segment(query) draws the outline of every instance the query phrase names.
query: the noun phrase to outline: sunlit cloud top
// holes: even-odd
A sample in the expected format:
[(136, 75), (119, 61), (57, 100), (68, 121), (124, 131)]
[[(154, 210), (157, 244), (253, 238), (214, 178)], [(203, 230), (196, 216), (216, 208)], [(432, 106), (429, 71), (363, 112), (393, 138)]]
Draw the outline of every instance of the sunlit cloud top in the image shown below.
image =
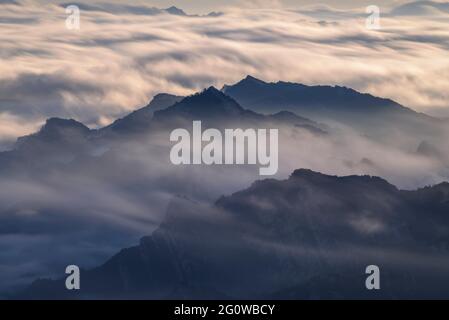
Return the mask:
[(449, 4), (441, 2), (422, 2), (407, 4), (401, 1), (384, 1), (380, 4), (380, 29), (374, 31), (366, 26), (368, 15), (364, 1), (352, 6), (347, 2), (328, 1), (323, 5), (313, 5), (308, 1), (262, 1), (245, 6), (243, 1), (224, 2), (178, 1), (171, 3), (182, 7), (187, 15), (174, 11), (151, 11), (156, 7), (167, 8), (167, 1), (115, 2), (108, 5), (100, 1), (80, 3), (80, 30), (69, 30), (66, 26), (67, 16), (64, 5), (22, 0), (1, 0), (0, 5), (0, 143), (35, 130), (46, 118), (54, 116), (73, 118), (94, 127), (107, 124), (117, 117), (148, 103), (152, 96), (163, 91), (184, 96), (211, 85), (219, 87), (235, 82), (249, 74), (267, 81), (283, 80), (312, 84), (344, 85), (380, 96), (391, 98), (411, 108), (436, 115), (449, 116)]

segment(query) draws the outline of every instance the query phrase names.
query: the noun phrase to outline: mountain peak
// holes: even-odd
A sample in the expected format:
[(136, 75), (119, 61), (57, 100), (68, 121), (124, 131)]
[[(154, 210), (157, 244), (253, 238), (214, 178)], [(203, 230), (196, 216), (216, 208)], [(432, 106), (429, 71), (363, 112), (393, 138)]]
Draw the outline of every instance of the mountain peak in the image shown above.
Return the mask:
[(142, 108), (136, 110), (130, 113), (124, 117), (116, 120), (110, 125), (104, 129), (112, 129), (113, 131), (127, 133), (140, 133), (148, 128), (155, 112), (165, 109), (175, 104), (183, 99), (185, 97), (173, 95), (168, 93), (160, 93), (155, 95), (148, 105)]
[(176, 15), (186, 16), (187, 14), (181, 9), (175, 6), (172, 6), (164, 10), (167, 12), (171, 14)]
[(75, 120), (71, 119), (49, 118), (45, 124), (35, 136), (43, 139), (47, 141), (52, 141), (64, 139), (72, 139), (69, 137), (73, 137), (77, 136), (80, 137), (87, 136), (90, 132), (89, 128), (83, 124)]
[(167, 108), (171, 106), (185, 98), (186, 97), (180, 96), (179, 96), (167, 93), (160, 93), (155, 95), (148, 105), (140, 110), (147, 108), (150, 109), (151, 113)]
[(211, 86), (201, 92), (186, 98), (182, 101), (191, 104), (198, 104), (203, 105), (203, 104), (211, 106), (223, 106), (225, 105), (230, 108), (235, 109), (239, 111), (243, 111), (243, 109), (236, 101), (219, 90), (213, 86)]
[(167, 93), (159, 93), (155, 95), (154, 96), (152, 101), (158, 99), (160, 99), (170, 97), (174, 97), (174, 95)]
[(261, 82), (265, 83), (265, 82), (257, 78), (252, 76), (253, 75), (248, 75), (243, 79), (246, 81), (252, 81)]
[(356, 175), (342, 176), (328, 175), (324, 174), (308, 169), (297, 169), (291, 174), (290, 179), (295, 179), (300, 178), (305, 179), (308, 181), (333, 181), (331, 180), (345, 182), (352, 184), (356, 183), (361, 184), (367, 184), (392, 190), (397, 190), (395, 186), (391, 185), (388, 181), (376, 176), (362, 175)]
[(236, 101), (219, 90), (212, 86), (199, 93), (189, 96), (172, 106), (164, 110), (159, 111), (154, 114), (158, 117), (177, 114), (187, 116), (189, 115), (194, 117), (205, 118), (212, 116), (225, 116), (241, 114), (244, 110)]
[(313, 170), (301, 168), (296, 170), (291, 174), (290, 178), (300, 178), (300, 177), (304, 178), (316, 176), (320, 176), (318, 177), (324, 176), (323, 174), (313, 171)]
[(261, 80), (250, 75), (247, 75), (244, 79), (239, 82), (238, 84), (243, 84), (247, 83), (256, 84), (268, 84), (262, 80)]
[(53, 117), (55, 118), (51, 118), (47, 119), (45, 125), (41, 128), (40, 132), (46, 132), (55, 130), (68, 129), (77, 129), (81, 131), (89, 132), (91, 130), (83, 124), (75, 120), (71, 119), (65, 119), (59, 118)]
[(88, 137), (91, 131), (87, 126), (73, 119), (49, 118), (38, 132), (30, 135), (18, 138), (16, 144), (16, 149), (27, 150), (32, 150), (37, 146), (43, 143), (51, 145), (61, 143), (64, 147), (69, 148), (74, 147), (74, 145)]
[(391, 100), (383, 98), (376, 97), (369, 94), (358, 92), (350, 88), (338, 86), (309, 86), (298, 83), (280, 81), (268, 83), (247, 75), (247, 77), (234, 85), (224, 87), (223, 92), (238, 101), (244, 108), (254, 110), (252, 111), (274, 112), (282, 110), (291, 111), (299, 114), (308, 118), (317, 119), (329, 117), (348, 122), (348, 113), (352, 115), (358, 114), (365, 117), (368, 112), (379, 114), (380, 111), (401, 113), (400, 112), (414, 113), (410, 110)]
[(222, 92), (213, 86), (211, 86), (203, 90), (203, 93), (213, 94), (220, 95), (225, 95)]
[(235, 84), (231, 85), (227, 85), (225, 84), (222, 89), (222, 92), (226, 94), (233, 93), (237, 87), (238, 90), (249, 92), (253, 92), (257, 90), (263, 90), (263, 88), (269, 84), (265, 82), (250, 75), (247, 75), (246, 77)]

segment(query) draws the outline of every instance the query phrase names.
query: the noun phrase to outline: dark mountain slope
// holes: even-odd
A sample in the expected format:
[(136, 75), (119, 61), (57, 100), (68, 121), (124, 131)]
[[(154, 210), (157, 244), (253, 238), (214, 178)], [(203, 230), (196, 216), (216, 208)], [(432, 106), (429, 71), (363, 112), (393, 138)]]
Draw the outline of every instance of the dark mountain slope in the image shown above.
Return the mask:
[(157, 94), (153, 99), (148, 105), (129, 114), (123, 118), (119, 119), (115, 121), (109, 126), (103, 129), (125, 134), (130, 133), (137, 133), (148, 128), (155, 112), (169, 107), (175, 104), (183, 99), (184, 97), (167, 94)]
[(400, 5), (392, 10), (391, 13), (394, 16), (422, 16), (431, 15), (435, 17), (439, 14), (449, 14), (449, 2), (425, 1), (413, 1)]
[[(297, 170), (285, 181), (270, 179), (256, 182), (249, 188), (218, 200), (215, 206), (209, 207), (181, 198), (174, 200), (168, 210), (166, 220), (152, 236), (143, 238), (139, 246), (124, 250), (100, 267), (82, 273), (82, 291), (67, 292), (62, 281), (39, 280), (21, 294), (22, 298), (182, 298), (274, 298), (278, 299), (343, 298), (447, 298), (449, 235), (449, 184), (443, 184), (414, 191), (402, 191), (380, 178), (364, 176), (334, 177), (306, 170)], [(365, 289), (365, 267), (372, 264), (378, 265), (381, 270), (381, 290), (376, 293)]]
[(243, 109), (237, 102), (217, 89), (212, 87), (199, 93), (185, 98), (166, 94), (157, 95), (149, 105), (136, 111), (104, 128), (93, 130), (74, 120), (55, 119), (49, 119), (40, 131), (29, 136), (19, 138), (13, 150), (6, 152), (0, 152), (0, 171), (18, 172), (26, 170), (32, 171), (55, 170), (51, 166), (57, 164), (75, 166), (83, 159), (90, 162), (99, 160), (99, 156), (111, 149), (118, 153), (125, 148), (124, 145), (136, 143), (141, 144), (164, 144), (169, 147), (169, 132), (176, 128), (184, 128), (191, 130), (193, 121), (200, 120), (204, 128), (210, 127), (219, 129), (232, 128), (273, 128), (280, 129), (284, 128), (293, 129), (300, 134), (306, 132), (316, 135), (324, 135), (328, 132), (326, 127), (307, 119), (298, 116), (290, 112), (281, 112), (267, 116)]
[(223, 92), (239, 101), (243, 106), (258, 111), (273, 112), (275, 107), (278, 110), (288, 110), (294, 107), (297, 111), (302, 110), (316, 113), (320, 112), (324, 113), (329, 112), (353, 112), (370, 113), (394, 110), (398, 112), (414, 112), (406, 108), (391, 100), (380, 98), (367, 94), (363, 94), (349, 88), (336, 86), (310, 86), (287, 82), (268, 83), (250, 76), (248, 76), (236, 84), (231, 86), (224, 86)]
[(93, 131), (81, 123), (74, 120), (69, 120), (56, 118), (52, 118), (47, 120), (44, 126), (36, 133), (28, 136), (22, 137), (18, 139), (12, 152), (8, 152), (0, 153), (0, 158), (4, 155), (12, 154), (18, 158), (27, 159), (31, 161), (35, 158), (44, 158), (48, 160), (55, 160), (56, 162), (67, 161), (76, 155), (87, 152), (90, 148)]
[(252, 128), (267, 127), (279, 128), (282, 126), (296, 126), (317, 133), (324, 133), (326, 128), (319, 124), (290, 112), (278, 112), (272, 115), (264, 115), (245, 109), (236, 101), (215, 88), (211, 87), (199, 93), (188, 97), (168, 108), (154, 113), (154, 125), (172, 128), (175, 127), (182, 127), (189, 128), (193, 120), (200, 120), (204, 123), (206, 127), (225, 128)]
[(267, 126), (268, 122), (273, 122), (278, 125), (297, 126), (316, 133), (323, 133), (324, 127), (310, 120), (298, 116), (290, 112), (279, 112), (272, 116), (265, 116), (252, 111), (246, 110), (239, 105), (236, 101), (215, 88), (211, 87), (196, 94), (184, 98), (182, 97), (163, 94), (164, 95), (157, 95), (149, 105), (132, 113), (121, 119), (119, 119), (109, 126), (99, 130), (99, 136), (103, 138), (111, 135), (111, 137), (125, 137), (130, 134), (135, 135), (147, 134), (156, 131), (164, 131), (171, 130), (178, 127), (190, 128), (193, 120), (201, 120), (206, 127), (226, 128), (251, 127), (255, 128)]
[(361, 93), (349, 88), (336, 86), (310, 86), (286, 82), (268, 83), (250, 76), (249, 76), (236, 84), (224, 87), (222, 91), (237, 101), (244, 107), (256, 112), (273, 113), (282, 110), (291, 111), (313, 120), (340, 124), (353, 128), (362, 134), (371, 137), (384, 143), (395, 143), (399, 146), (416, 148), (422, 140), (440, 139), (444, 135), (445, 123), (441, 120), (414, 111), (399, 104), (392, 100)]

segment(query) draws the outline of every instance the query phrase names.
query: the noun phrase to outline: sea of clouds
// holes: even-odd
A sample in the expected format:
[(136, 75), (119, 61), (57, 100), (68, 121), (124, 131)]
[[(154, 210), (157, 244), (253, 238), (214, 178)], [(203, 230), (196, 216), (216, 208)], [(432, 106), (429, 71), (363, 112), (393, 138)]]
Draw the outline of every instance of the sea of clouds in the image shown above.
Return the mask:
[(343, 10), (320, 5), (288, 10), (275, 2), (270, 9), (252, 6), (230, 6), (219, 16), (152, 14), (151, 5), (81, 3), (81, 30), (67, 30), (65, 6), (58, 4), (13, 1), (9, 0), (0, 2), (0, 145), (5, 150), (16, 137), (33, 132), (49, 117), (74, 118), (92, 127), (104, 126), (116, 118), (144, 105), (156, 94), (162, 92), (186, 95), (211, 85), (220, 86), (235, 82), (249, 74), (268, 81), (284, 80), (309, 84), (327, 84), (344, 85), (379, 96), (391, 98), (416, 110), (440, 116), (448, 116), (449, 74), (449, 19), (444, 7), (435, 5), (426, 11), (416, 4), (410, 8), (381, 9), (380, 30), (371, 30), (366, 27), (367, 14), (363, 5), (359, 9)]

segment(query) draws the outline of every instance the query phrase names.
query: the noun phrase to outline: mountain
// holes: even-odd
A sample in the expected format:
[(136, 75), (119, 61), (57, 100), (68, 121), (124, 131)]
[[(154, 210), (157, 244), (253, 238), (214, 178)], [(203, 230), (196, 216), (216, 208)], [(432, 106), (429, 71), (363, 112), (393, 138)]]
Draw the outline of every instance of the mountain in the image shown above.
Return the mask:
[(187, 16), (187, 15), (183, 10), (178, 8), (174, 6), (172, 6), (163, 10), (170, 14), (182, 16)]
[(200, 93), (187, 97), (178, 103), (167, 109), (159, 111), (155, 114), (156, 119), (161, 119), (174, 116), (179, 117), (186, 117), (200, 119), (205, 118), (216, 118), (240, 116), (246, 113), (244, 109), (234, 100), (213, 87), (209, 87)]
[[(123, 118), (117, 120), (109, 126), (100, 130), (102, 132), (112, 131), (121, 135), (147, 133), (151, 131), (170, 130), (177, 126), (191, 126), (192, 120), (201, 120), (207, 122), (213, 121), (222, 123), (235, 121), (239, 119), (244, 118), (250, 114), (253, 116), (257, 113), (245, 111), (238, 103), (215, 88), (211, 87), (200, 92), (188, 97), (183, 97), (164, 94), (156, 95), (149, 105), (133, 112)], [(260, 115), (259, 119), (264, 117)]]
[(154, 112), (165, 109), (171, 106), (185, 98), (185, 97), (181, 96), (173, 95), (165, 93), (161, 93), (154, 96), (153, 100), (151, 101), (147, 107), (154, 113)]
[[(327, 135), (327, 127), (289, 112), (282, 111), (272, 115), (264, 115), (242, 108), (235, 100), (213, 87), (193, 95), (185, 97), (163, 94), (156, 95), (148, 105), (135, 111), (103, 128), (92, 130), (77, 121), (55, 118), (49, 119), (39, 132), (18, 139), (12, 151), (0, 152), (0, 171), (9, 171), (12, 167), (21, 172), (25, 166), (28, 170), (45, 169), (51, 170), (50, 166), (56, 164), (73, 164), (81, 159), (92, 158), (92, 161), (97, 161), (98, 156), (109, 150), (120, 152), (124, 144), (132, 144), (142, 138), (149, 144), (160, 135), (169, 137), (168, 132), (176, 128), (191, 128), (193, 120), (202, 120), (204, 128), (209, 127), (221, 129), (228, 128), (280, 128), (299, 129), (317, 135)], [(169, 143), (168, 137), (166, 143)]]
[(212, 12), (206, 15), (187, 14), (185, 11), (175, 6), (173, 6), (166, 8), (160, 8), (143, 5), (111, 3), (99, 3), (95, 4), (77, 3), (64, 3), (60, 5), (62, 8), (66, 8), (72, 5), (76, 5), (79, 9), (83, 11), (104, 12), (120, 15), (121, 14), (130, 14), (137, 15), (154, 16), (159, 15), (166, 14), (183, 17), (218, 17), (224, 14), (220, 12)]
[(32, 141), (38, 140), (42, 142), (53, 143), (70, 143), (74, 137), (84, 138), (90, 133), (90, 129), (81, 123), (71, 119), (50, 118), (46, 122), (44, 126), (35, 134), (29, 136), (18, 138), (18, 148), (24, 147)]
[(14, 0), (2, 0), (1, 2), (0, 0), (0, 5), (20, 5), (20, 3), (18, 1)]
[(285, 82), (268, 83), (248, 75), (247, 77), (234, 85), (223, 87), (222, 91), (240, 103), (243, 107), (257, 112), (272, 113), (282, 110), (290, 111), (315, 121), (323, 122), (334, 125), (343, 125), (356, 130), (361, 134), (387, 144), (397, 142), (391, 137), (401, 137), (397, 145), (416, 148), (422, 140), (427, 139), (431, 141), (435, 139), (440, 139), (446, 132), (444, 121), (416, 112), (389, 99), (381, 98), (368, 94), (358, 92), (349, 88), (337, 86), (309, 86), (301, 84)]
[(155, 112), (154, 117), (154, 122), (160, 126), (172, 128), (180, 126), (182, 127), (191, 126), (192, 120), (200, 120), (204, 123), (206, 127), (225, 128), (249, 128), (289, 126), (301, 128), (314, 133), (326, 133), (326, 128), (318, 123), (289, 112), (285, 112), (281, 111), (270, 115), (265, 115), (249, 110), (245, 109), (235, 100), (214, 87), (210, 87), (201, 92), (185, 98), (172, 106), (163, 110)]
[[(192, 129), (192, 120), (204, 120), (204, 127), (209, 126), (216, 128), (278, 128), (282, 125), (292, 129), (297, 136), (308, 138), (312, 134), (326, 134), (316, 123), (289, 113), (281, 113), (271, 116), (260, 115), (243, 109), (237, 102), (216, 89), (209, 89), (187, 98), (162, 95), (156, 96), (149, 106), (137, 111), (106, 128), (90, 129), (76, 120), (51, 119), (35, 134), (19, 139), (14, 149), (0, 154), (0, 235), (18, 236), (19, 240), (7, 244), (0, 240), (0, 246), (7, 245), (8, 250), (3, 250), (0, 268), (10, 270), (0, 275), (0, 295), (37, 274), (52, 274), (73, 255), (79, 264), (102, 261), (115, 250), (135, 241), (139, 236), (149, 233), (160, 224), (170, 197), (175, 194), (184, 194), (194, 199), (210, 201), (239, 185), (251, 182), (258, 173), (256, 166), (194, 166), (174, 166), (169, 157), (173, 144), (170, 140), (170, 131), (176, 128)], [(167, 109), (156, 112), (159, 116), (151, 116), (153, 106)], [(29, 241), (30, 237), (39, 237), (42, 241)], [(31, 253), (17, 255), (18, 251)], [(180, 293), (188, 290), (180, 287)], [(20, 264), (23, 268), (15, 269)]]
[[(416, 185), (423, 185), (419, 170), (428, 170), (429, 175), (438, 175), (439, 168), (404, 163), (432, 159), (445, 147), (426, 137), (418, 137), (421, 147), (415, 146), (403, 157), (368, 144), (379, 155), (374, 157), (358, 151), (358, 142), (353, 135), (339, 141), (339, 132), (290, 111), (280, 111), (264, 114), (251, 110), (228, 95), (212, 87), (189, 97), (159, 96), (150, 103), (163, 108), (152, 115), (150, 106), (116, 122), (116, 128), (90, 129), (75, 120), (49, 119), (38, 133), (18, 140), (14, 151), (0, 153), (1, 196), (0, 207), (0, 234), (15, 240), (2, 243), (2, 269), (9, 271), (0, 274), (0, 293), (42, 275), (54, 275), (68, 264), (77, 263), (81, 266), (97, 265), (116, 250), (136, 241), (138, 236), (149, 234), (138, 246), (123, 250), (98, 268), (83, 270), (82, 291), (78, 293), (65, 291), (63, 281), (40, 280), (23, 293), (22, 297), (95, 298), (195, 298), (336, 297), (373, 297), (364, 288), (364, 268), (369, 264), (379, 264), (382, 270), (382, 284), (387, 290), (373, 295), (377, 297), (446, 297), (443, 286), (447, 271), (448, 211), (448, 184), (443, 184), (414, 191), (401, 191), (383, 179), (365, 176), (336, 177), (305, 170), (295, 171), (288, 180), (267, 180), (255, 182), (251, 187), (213, 202), (222, 194), (228, 194), (249, 185), (258, 176), (254, 166), (173, 166), (169, 160), (170, 149), (169, 132), (174, 128), (191, 128), (193, 119), (215, 128), (280, 128), (279, 167), (285, 171), (295, 167), (316, 165), (327, 170), (350, 171), (339, 163), (347, 160), (381, 167), (379, 175), (388, 176), (396, 167), (390, 169), (391, 157), (405, 167), (403, 174)], [(385, 125), (378, 125), (377, 132), (388, 131)], [(169, 199), (174, 195), (181, 195), (167, 207)], [(349, 172), (365, 172), (357, 168)], [(376, 118), (371, 113), (367, 120)]]
[(0, 152), (0, 174), (7, 173), (22, 173), (45, 169), (51, 169), (53, 165), (67, 164), (71, 163), (80, 156), (92, 153), (95, 148), (95, 139), (96, 131), (89, 128), (76, 120), (71, 119), (49, 118), (37, 133), (18, 138), (11, 151)]
[(415, 2), (406, 3), (399, 6), (393, 9), (390, 13), (394, 16), (431, 16), (435, 17), (442, 14), (449, 14), (449, 2), (424, 1), (413, 1)]
[(215, 12), (209, 12), (211, 13), (207, 14), (207, 17), (219, 17), (224, 15), (224, 13), (222, 12), (217, 12), (213, 11)]
[(175, 104), (183, 99), (184, 97), (164, 93), (160, 94), (157, 94), (153, 99), (148, 105), (129, 114), (123, 118), (117, 120), (104, 129), (108, 129), (117, 132), (129, 133), (142, 131), (149, 126), (149, 124), (153, 117), (154, 112), (167, 108)]
[(83, 124), (72, 119), (49, 118), (38, 132), (18, 139), (15, 145), (15, 151), (19, 152), (30, 153), (30, 152), (38, 154), (47, 153), (49, 154), (56, 149), (73, 153), (77, 152), (83, 149), (87, 143), (91, 134), (91, 130)]
[(273, 115), (266, 116), (243, 108), (233, 99), (214, 87), (210, 87), (202, 91), (187, 97), (183, 97), (165, 94), (156, 95), (149, 105), (133, 112), (123, 118), (117, 120), (110, 125), (99, 130), (99, 135), (103, 137), (111, 132), (120, 136), (125, 136), (129, 134), (145, 134), (153, 131), (170, 130), (177, 127), (184, 127), (189, 128), (192, 124), (192, 120), (201, 120), (206, 126), (220, 128), (228, 127), (231, 128), (236, 128), (240, 126), (247, 127), (256, 127), (266, 126), (272, 123), (296, 126), (315, 133), (325, 133), (325, 127), (310, 120), (298, 116), (290, 112), (279, 112)]
[(385, 112), (394, 112), (404, 114), (413, 113), (413, 111), (402, 106), (392, 100), (376, 97), (369, 94), (363, 94), (349, 88), (336, 86), (310, 86), (282, 81), (275, 83), (268, 83), (250, 76), (248, 76), (236, 84), (231, 86), (224, 86), (222, 91), (226, 94), (240, 102), (243, 106), (259, 112), (273, 112), (281, 110), (295, 111), (302, 115), (327, 117), (325, 116), (341, 117), (343, 120), (343, 115), (350, 114), (358, 114), (367, 117), (373, 114)]
[[(219, 298), (246, 299), (270, 298), (279, 299), (300, 299), (386, 298), (391, 299), (448, 298), (447, 285), (449, 262), (449, 182), (413, 191), (402, 191), (381, 178), (368, 176), (336, 177), (302, 169), (296, 171), (286, 180), (270, 179), (256, 182), (247, 189), (219, 199), (212, 207), (183, 198), (174, 199), (168, 209), (165, 221), (150, 237), (143, 238), (138, 246), (122, 250), (100, 267), (83, 271), (81, 277), (81, 290), (77, 292), (64, 290), (63, 280), (38, 280), (18, 296), (29, 299), (54, 298), (84, 299), (90, 298), (187, 299), (215, 299)], [(365, 267), (372, 264), (379, 265), (381, 272), (381, 291), (368, 291), (365, 287)]]

